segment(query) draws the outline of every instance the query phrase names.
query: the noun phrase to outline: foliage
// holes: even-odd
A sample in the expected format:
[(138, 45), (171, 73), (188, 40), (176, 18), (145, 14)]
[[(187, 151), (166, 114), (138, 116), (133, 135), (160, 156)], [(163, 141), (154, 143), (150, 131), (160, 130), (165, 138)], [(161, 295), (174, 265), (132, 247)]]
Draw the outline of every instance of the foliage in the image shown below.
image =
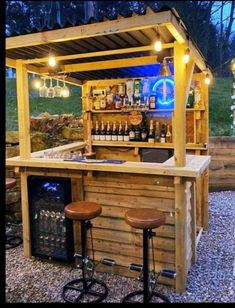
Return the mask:
[[(47, 112), (51, 114), (72, 114), (76, 116), (81, 115), (82, 106), (81, 103), (81, 88), (76, 86), (68, 85), (71, 92), (71, 96), (67, 98), (54, 98), (50, 99), (38, 97), (37, 91), (33, 88), (32, 79), (29, 83), (30, 101), (30, 112), (31, 116), (37, 116), (42, 113)], [(6, 81), (6, 130), (13, 131), (18, 129), (17, 107), (16, 94), (16, 79), (7, 78)]]
[[(230, 116), (231, 110), (230, 112), (231, 100), (230, 95), (232, 87), (232, 78), (215, 78), (210, 88), (209, 102), (209, 118), (210, 136), (226, 136), (231, 135), (232, 131), (230, 127), (232, 122)], [(30, 88), (30, 112), (32, 116), (37, 116), (43, 112), (47, 112), (51, 114), (62, 114), (66, 113), (76, 115), (81, 115), (81, 91), (79, 87), (68, 86), (72, 89), (72, 95), (68, 98), (61, 98), (47, 99), (39, 98), (36, 92), (31, 85)], [(6, 78), (6, 130), (18, 130), (17, 110), (16, 95), (16, 90), (15, 79)]]

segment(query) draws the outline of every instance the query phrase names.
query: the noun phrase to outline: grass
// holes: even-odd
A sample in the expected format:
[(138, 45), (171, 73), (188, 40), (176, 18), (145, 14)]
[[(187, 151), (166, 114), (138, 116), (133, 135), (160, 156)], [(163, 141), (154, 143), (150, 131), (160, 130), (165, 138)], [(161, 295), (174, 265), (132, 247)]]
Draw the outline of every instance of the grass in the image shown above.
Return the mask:
[[(40, 113), (47, 112), (51, 114), (72, 114), (77, 116), (81, 115), (82, 111), (81, 96), (81, 87), (77, 87), (69, 84), (66, 85), (70, 88), (71, 96), (67, 98), (54, 98), (50, 99), (46, 98), (42, 98), (38, 96), (38, 91), (33, 88), (33, 83), (31, 78), (29, 82), (30, 102), (30, 116), (38, 116)], [(16, 96), (16, 79), (7, 78), (6, 81), (6, 124), (5, 122), (6, 131), (18, 131), (17, 103)]]
[[(233, 78), (214, 78), (213, 83), (210, 88), (209, 99), (209, 122), (210, 136), (228, 136), (232, 134), (231, 123), (232, 125), (232, 118), (230, 117), (232, 100), (231, 99)], [(38, 97), (38, 93), (33, 87), (31, 79), (29, 83), (30, 93), (30, 112), (31, 116), (38, 116), (40, 113), (47, 112), (51, 114), (60, 114), (67, 113), (77, 115), (81, 115), (82, 108), (81, 101), (81, 88), (76, 86), (68, 85), (72, 95), (68, 98), (59, 98), (47, 99)], [(16, 95), (16, 80), (7, 78), (6, 81), (6, 130), (18, 130), (17, 108)]]

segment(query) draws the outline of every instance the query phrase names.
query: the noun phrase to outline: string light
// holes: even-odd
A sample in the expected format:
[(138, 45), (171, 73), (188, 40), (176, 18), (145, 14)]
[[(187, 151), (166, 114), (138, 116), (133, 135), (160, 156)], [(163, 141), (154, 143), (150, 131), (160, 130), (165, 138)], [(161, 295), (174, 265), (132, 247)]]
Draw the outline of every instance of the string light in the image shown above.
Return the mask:
[(208, 73), (207, 72), (204, 80), (204, 81), (206, 85), (209, 85), (211, 81)]
[(49, 54), (48, 63), (49, 66), (54, 67), (56, 66), (56, 62), (55, 55), (54, 54), (50, 52)]
[(189, 62), (190, 58), (190, 52), (189, 48), (187, 48), (184, 54), (183, 59), (183, 63), (186, 64)]
[(162, 49), (162, 45), (161, 38), (159, 32), (157, 32), (157, 35), (156, 40), (154, 44), (154, 49), (157, 51), (161, 51)]

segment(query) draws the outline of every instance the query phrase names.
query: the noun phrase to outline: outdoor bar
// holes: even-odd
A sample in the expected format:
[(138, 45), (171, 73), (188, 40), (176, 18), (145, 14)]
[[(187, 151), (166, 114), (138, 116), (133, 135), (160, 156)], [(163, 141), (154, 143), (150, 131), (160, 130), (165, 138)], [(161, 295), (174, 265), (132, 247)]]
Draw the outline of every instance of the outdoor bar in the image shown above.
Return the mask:
[[(195, 44), (190, 38), (183, 22), (176, 11), (172, 9), (157, 11), (148, 8), (143, 15), (133, 14), (129, 17), (118, 16), (115, 20), (106, 20), (70, 27), (10, 37), (6, 39), (6, 65), (16, 68), (20, 156), (6, 159), (6, 165), (14, 168), (15, 172), (20, 173), (24, 255), (29, 258), (33, 256), (48, 256), (48, 252), (40, 251), (42, 237), (35, 230), (44, 209), (43, 198), (50, 201), (52, 190), (62, 186), (64, 207), (67, 203), (80, 200), (94, 202), (102, 205), (102, 214), (92, 221), (95, 256), (97, 262), (103, 259), (113, 260), (115, 265), (111, 268), (107, 266), (100, 266), (101, 271), (111, 271), (121, 275), (134, 276), (129, 268), (131, 264), (142, 264), (142, 234), (140, 230), (127, 225), (124, 219), (125, 212), (132, 208), (154, 208), (166, 214), (166, 223), (158, 228), (154, 237), (155, 266), (157, 271), (165, 269), (175, 272), (174, 278), (160, 277), (158, 282), (174, 286), (177, 292), (182, 292), (186, 289), (188, 272), (197, 259), (197, 247), (202, 231), (208, 228), (208, 168), (210, 161), (208, 154), (208, 78), (212, 77), (203, 57)], [(84, 140), (42, 151), (31, 153), (30, 136), (30, 112), (28, 86), (28, 72), (57, 79), (61, 72), (66, 75), (66, 82), (82, 86), (82, 107), (84, 130)], [(81, 253), (80, 227), (77, 221), (73, 226), (73, 235), (66, 234), (66, 240), (71, 247), (67, 255), (67, 261), (71, 259), (74, 252)], [(55, 71), (48, 66), (46, 53), (52, 49), (60, 67)], [(32, 208), (34, 195), (38, 186), (48, 193)], [(194, 99), (194, 105), (190, 105), (190, 90), (193, 85), (198, 88), (198, 95)], [(159, 35), (162, 45), (162, 50), (154, 51), (154, 42)], [(187, 50), (191, 51), (189, 61), (182, 61)], [(88, 239), (88, 255), (92, 254), (92, 242)], [(46, 190), (46, 186), (51, 179), (51, 190)], [(59, 212), (58, 221), (65, 217)], [(67, 223), (67, 233), (72, 226)], [(119, 96), (118, 102), (113, 100), (115, 96)], [(159, 139), (155, 138), (158, 127)], [(52, 208), (55, 213), (60, 211)]]

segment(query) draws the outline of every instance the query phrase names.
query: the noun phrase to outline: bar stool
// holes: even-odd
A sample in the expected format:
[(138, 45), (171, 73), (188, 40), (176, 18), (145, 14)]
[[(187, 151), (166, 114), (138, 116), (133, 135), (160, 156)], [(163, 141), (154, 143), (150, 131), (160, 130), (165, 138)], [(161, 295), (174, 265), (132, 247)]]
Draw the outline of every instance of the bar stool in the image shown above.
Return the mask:
[[(93, 202), (79, 201), (77, 202), (73, 202), (67, 205), (64, 210), (66, 217), (76, 221), (80, 221), (81, 225), (81, 237), (82, 259), (82, 278), (77, 279), (73, 280), (66, 284), (63, 288), (62, 296), (65, 301), (71, 303), (76, 303), (81, 302), (84, 298), (85, 302), (91, 296), (96, 299), (86, 302), (92, 303), (96, 303), (100, 302), (106, 298), (108, 294), (108, 288), (104, 283), (92, 278), (87, 277), (87, 265), (90, 261), (86, 253), (86, 243), (87, 230), (93, 228), (90, 220), (100, 215), (102, 210), (101, 206)], [(92, 249), (93, 247), (93, 240), (92, 242)]]
[[(23, 241), (21, 237), (17, 235), (11, 235), (7, 233), (6, 234), (5, 249), (7, 250), (13, 248), (14, 248), (20, 245)], [(16, 184), (16, 179), (12, 178), (6, 178), (5, 181), (5, 185), (6, 189), (8, 189), (13, 188)], [(6, 226), (12, 227), (14, 225), (11, 223), (7, 223)]]
[(165, 223), (165, 215), (157, 210), (150, 208), (142, 208), (138, 209), (136, 208), (130, 210), (125, 213), (125, 220), (127, 224), (134, 228), (143, 229), (143, 290), (140, 290), (130, 293), (123, 298), (122, 302), (131, 303), (137, 303), (137, 301), (131, 301), (134, 297), (139, 295), (143, 295), (143, 303), (148, 303), (154, 298), (160, 298), (164, 302), (170, 302), (168, 298), (160, 293), (149, 290), (149, 275), (148, 252), (148, 239), (152, 238), (153, 234), (152, 229), (159, 227)]

